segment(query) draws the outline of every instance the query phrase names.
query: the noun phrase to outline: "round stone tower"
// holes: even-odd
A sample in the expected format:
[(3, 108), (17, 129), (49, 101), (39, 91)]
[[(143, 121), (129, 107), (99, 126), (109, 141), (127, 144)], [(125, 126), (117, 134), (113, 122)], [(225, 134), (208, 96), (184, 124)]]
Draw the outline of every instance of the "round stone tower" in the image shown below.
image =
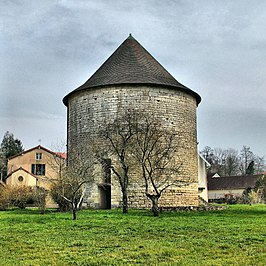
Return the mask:
[[(181, 175), (184, 179), (189, 178), (195, 180), (191, 184), (182, 188), (171, 188), (166, 191), (160, 202), (160, 206), (198, 206), (198, 165), (196, 121), (196, 109), (201, 100), (200, 96), (192, 90), (181, 84), (168, 72), (130, 35), (90, 78), (82, 85), (64, 97), (63, 101), (67, 108), (67, 116), (68, 148), (69, 154), (75, 146), (84, 142), (87, 135), (93, 135), (98, 129), (103, 128), (106, 121), (111, 121), (116, 117), (118, 113), (123, 113), (129, 109), (139, 109), (149, 112), (163, 123), (168, 128), (175, 131), (179, 136), (179, 157), (182, 163)], [(112, 179), (109, 192), (103, 192), (101, 187), (97, 181), (88, 193), (87, 202), (90, 207), (108, 208), (111, 206), (119, 206), (121, 198), (120, 195), (120, 190), (116, 181)], [(132, 188), (132, 196), (129, 200), (130, 207), (147, 207), (148, 202), (141, 191), (134, 191)]]

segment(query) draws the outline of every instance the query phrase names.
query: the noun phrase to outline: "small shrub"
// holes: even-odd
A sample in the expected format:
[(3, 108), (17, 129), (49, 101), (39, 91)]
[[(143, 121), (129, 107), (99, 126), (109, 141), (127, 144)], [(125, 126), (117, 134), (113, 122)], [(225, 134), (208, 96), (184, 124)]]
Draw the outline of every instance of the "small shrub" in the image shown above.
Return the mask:
[(260, 203), (261, 200), (259, 194), (255, 191), (251, 191), (249, 194), (250, 204), (255, 204)]
[(33, 204), (38, 207), (38, 208), (42, 214), (45, 212), (46, 201), (46, 197), (48, 193), (44, 188), (40, 187), (36, 187), (32, 189), (32, 194)]
[(40, 209), (41, 213), (44, 213), (46, 201), (46, 197), (47, 193), (45, 189), (40, 187), (34, 187), (34, 188), (27, 186), (6, 186), (0, 188), (0, 210), (6, 210), (10, 207), (18, 207), (22, 209), (25, 209), (28, 204), (30, 204), (34, 206), (36, 206)]
[(239, 201), (240, 201), (241, 204), (250, 204), (251, 202), (250, 194), (252, 190), (250, 187), (248, 188), (247, 188), (244, 190), (242, 195)]
[(240, 197), (231, 193), (226, 194), (224, 195), (225, 201), (225, 203), (230, 204), (228, 205), (236, 204), (240, 202)]
[(218, 198), (214, 199), (209, 199), (209, 203), (222, 204), (226, 203), (225, 202), (225, 199), (223, 198)]
[(1, 185), (0, 190), (0, 210), (4, 210), (8, 209), (9, 203), (10, 203), (9, 196), (8, 192), (6, 187), (2, 187)]
[(62, 196), (63, 193), (60, 193), (64, 191), (64, 194), (67, 198), (70, 193), (70, 187), (64, 184), (64, 185), (60, 182), (58, 182), (54, 184), (53, 185), (50, 192), (53, 200), (58, 204), (59, 208), (59, 210), (63, 212), (71, 210), (71, 203), (64, 199)]
[(27, 203), (32, 202), (34, 201), (33, 197), (32, 188), (27, 186), (15, 186), (17, 187), (13, 187), (9, 188), (9, 194), (10, 204), (13, 206), (18, 207), (22, 209), (25, 209)]
[(266, 175), (262, 175), (260, 179), (258, 180), (256, 185), (255, 187), (255, 191), (259, 194), (260, 198), (260, 203), (266, 203)]

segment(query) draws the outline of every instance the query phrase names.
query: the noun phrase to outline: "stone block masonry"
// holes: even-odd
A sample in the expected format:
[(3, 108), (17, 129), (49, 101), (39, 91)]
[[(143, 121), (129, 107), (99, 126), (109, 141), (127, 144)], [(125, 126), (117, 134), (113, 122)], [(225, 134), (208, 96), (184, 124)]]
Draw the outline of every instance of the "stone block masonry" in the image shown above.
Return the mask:
[[(68, 101), (68, 147), (69, 151), (80, 143), (84, 143), (86, 136), (93, 136), (108, 123), (114, 120), (118, 114), (122, 114), (129, 109), (139, 109), (151, 114), (161, 121), (163, 127), (167, 129), (175, 131), (178, 136), (178, 140), (179, 152), (177, 160), (182, 164), (179, 177), (185, 180), (193, 180), (190, 185), (182, 187), (171, 187), (165, 191), (159, 203), (161, 207), (178, 206), (198, 206), (198, 182), (197, 178), (198, 174), (197, 153), (196, 116), (197, 103), (195, 97), (184, 91), (169, 87), (149, 85), (116, 85), (114, 86), (106, 86), (81, 90), (69, 96)], [(139, 208), (149, 207), (150, 203), (146, 197), (142, 188), (140, 186), (137, 191), (133, 183), (129, 188), (129, 201), (130, 207)], [(111, 195), (111, 203), (112, 207), (119, 206), (121, 197), (119, 188), (114, 176), (112, 176)], [(87, 195), (86, 201), (90, 207), (96, 207), (100, 205), (98, 186), (94, 185)]]

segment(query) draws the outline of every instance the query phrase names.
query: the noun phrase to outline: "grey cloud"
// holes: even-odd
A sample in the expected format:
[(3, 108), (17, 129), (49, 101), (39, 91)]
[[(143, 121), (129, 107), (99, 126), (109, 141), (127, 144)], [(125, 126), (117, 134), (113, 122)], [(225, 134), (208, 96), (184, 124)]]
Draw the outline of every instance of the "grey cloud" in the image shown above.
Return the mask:
[[(266, 3), (260, 0), (248, 1), (243, 0), (229, 1), (205, 0), (199, 1), (185, 0), (147, 1), (137, 0), (133, 2), (121, 0), (110, 1), (0, 1), (1, 28), (0, 39), (0, 56), (3, 63), (0, 66), (0, 115), (1, 127), (0, 134), (7, 130), (18, 130), (21, 140), (32, 146), (36, 144), (32, 139), (38, 139), (23, 126), (16, 127), (7, 119), (26, 122), (32, 127), (46, 126), (52, 132), (46, 140), (49, 146), (54, 136), (63, 135), (66, 129), (65, 110), (61, 100), (66, 94), (85, 82), (122, 42), (130, 32), (178, 81), (198, 92), (202, 97), (202, 102), (198, 108), (199, 126), (199, 142), (207, 145), (220, 146), (230, 144), (234, 148), (234, 142), (230, 142), (230, 136), (235, 135), (247, 145), (253, 146), (260, 152), (266, 148), (262, 138), (253, 136), (260, 136), (265, 129), (263, 125), (266, 96), (265, 90), (266, 80), (266, 26), (265, 17)], [(243, 133), (246, 125), (250, 133)], [(249, 120), (241, 119), (248, 116)]]

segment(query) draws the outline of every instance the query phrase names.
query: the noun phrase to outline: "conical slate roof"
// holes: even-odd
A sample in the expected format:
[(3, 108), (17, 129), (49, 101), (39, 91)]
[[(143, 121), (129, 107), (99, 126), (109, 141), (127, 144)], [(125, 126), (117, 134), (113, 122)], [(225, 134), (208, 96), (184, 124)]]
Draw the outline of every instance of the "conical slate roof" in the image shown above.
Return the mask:
[(173, 87), (179, 90), (183, 90), (194, 96), (199, 104), (201, 100), (201, 97), (193, 91), (180, 83), (146, 50), (141, 45), (138, 41), (133, 38), (131, 34), (129, 36), (117, 49), (102, 65), (85, 83), (64, 97), (63, 102), (67, 106), (69, 95), (81, 90), (86, 89), (111, 85), (132, 84), (143, 84), (159, 86)]

